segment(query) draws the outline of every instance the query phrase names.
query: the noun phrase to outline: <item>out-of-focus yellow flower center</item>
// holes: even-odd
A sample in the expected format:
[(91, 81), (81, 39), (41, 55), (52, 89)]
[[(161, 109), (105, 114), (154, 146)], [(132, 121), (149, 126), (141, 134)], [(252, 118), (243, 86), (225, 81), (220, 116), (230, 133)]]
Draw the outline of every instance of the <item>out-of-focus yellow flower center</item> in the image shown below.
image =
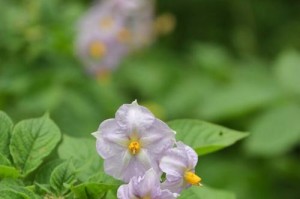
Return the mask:
[(124, 43), (130, 41), (131, 37), (131, 32), (126, 28), (124, 28), (120, 30), (117, 36), (119, 42)]
[(184, 175), (184, 178), (189, 184), (194, 185), (200, 186), (201, 178), (194, 173), (190, 171), (186, 171)]
[(169, 13), (165, 13), (156, 18), (155, 23), (154, 21), (154, 25), (156, 33), (156, 34), (161, 35), (166, 35), (172, 32), (175, 28), (176, 24), (176, 20), (174, 16), (175, 15), (173, 15)]
[(128, 148), (131, 153), (131, 154), (136, 155), (139, 151), (141, 147), (139, 142), (137, 141), (131, 141), (129, 145), (128, 144)]
[(101, 58), (106, 52), (106, 47), (102, 42), (96, 41), (98, 42), (92, 42), (90, 46), (90, 55), (94, 58)]
[(103, 18), (100, 22), (100, 27), (103, 28), (108, 29), (112, 28), (112, 27), (114, 23), (114, 19), (113, 21), (112, 17), (107, 17)]

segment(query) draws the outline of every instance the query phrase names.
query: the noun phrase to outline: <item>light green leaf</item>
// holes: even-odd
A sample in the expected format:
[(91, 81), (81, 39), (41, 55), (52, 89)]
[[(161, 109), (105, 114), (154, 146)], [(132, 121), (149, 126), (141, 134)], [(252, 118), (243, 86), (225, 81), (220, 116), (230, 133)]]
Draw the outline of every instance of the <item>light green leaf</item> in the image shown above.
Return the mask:
[(284, 88), (289, 91), (298, 94), (300, 94), (300, 80), (299, 76), (300, 72), (300, 55), (298, 52), (294, 51), (285, 51), (287, 52), (282, 53), (276, 62), (275, 67), (275, 69), (276, 75), (279, 81)]
[(0, 165), (0, 179), (3, 178), (18, 178), (20, 176), (20, 172), (15, 168), (10, 166)]
[(237, 141), (247, 136), (248, 134), (233, 130), (217, 125), (202, 121), (198, 120), (183, 119), (179, 120), (175, 120), (168, 123), (171, 128), (177, 132), (176, 136), (177, 140), (183, 141), (186, 144), (192, 147), (196, 151), (198, 155), (202, 155), (216, 151), (233, 144)]
[(68, 192), (69, 191), (69, 187), (76, 181), (75, 170), (74, 166), (71, 159), (61, 164), (54, 169), (51, 175), (50, 180), (50, 185), (51, 187), (57, 195), (61, 196)]
[(9, 147), (8, 147), (10, 142), (11, 132), (13, 127), (13, 123), (12, 121), (6, 113), (2, 111), (0, 111), (0, 147), (0, 153), (1, 153), (7, 157), (9, 157), (10, 153), (9, 152)]
[(265, 84), (261, 82), (258, 83), (254, 82), (238, 81), (220, 88), (207, 96), (203, 103), (198, 109), (199, 116), (206, 119), (213, 120), (225, 120), (231, 118), (239, 117), (240, 116), (256, 110), (268, 104), (278, 98), (279, 93), (276, 86), (275, 88), (273, 84)]
[[(59, 157), (62, 159), (67, 159), (72, 158), (73, 161), (75, 166), (78, 170), (77, 169), (77, 174), (78, 178), (82, 181), (85, 181), (99, 171), (103, 169), (103, 162), (100, 156), (97, 154), (96, 149), (96, 140), (91, 136), (90, 135), (91, 139), (85, 138), (80, 138), (72, 137), (65, 135), (63, 137), (63, 142), (59, 145), (58, 150)], [(80, 150), (78, 150), (78, 146), (80, 146)]]
[(50, 154), (60, 140), (61, 136), (59, 128), (56, 125), (49, 117), (47, 114), (37, 119), (30, 119), (19, 122), (14, 128), (10, 146), (10, 149), (15, 165), (23, 172), (21, 173), (25, 176), (37, 168), (42, 162), (44, 158)]
[(118, 187), (118, 185), (106, 184), (102, 183), (88, 182), (89, 183), (84, 183), (79, 185), (72, 188), (72, 192), (74, 193), (75, 198), (82, 199), (93, 199), (106, 198), (106, 193), (107, 195), (108, 191), (113, 191), (111, 192), (115, 193)]
[(249, 152), (253, 154), (267, 156), (279, 155), (284, 153), (288, 151), (300, 141), (300, 106), (291, 104), (275, 108), (268, 111), (256, 119), (250, 128), (251, 134), (249, 138), (246, 142), (246, 147)]
[(190, 199), (194, 198), (201, 199), (234, 199), (236, 198), (234, 194), (226, 191), (214, 189), (206, 186), (202, 187), (192, 187), (183, 191), (180, 195), (179, 199)]

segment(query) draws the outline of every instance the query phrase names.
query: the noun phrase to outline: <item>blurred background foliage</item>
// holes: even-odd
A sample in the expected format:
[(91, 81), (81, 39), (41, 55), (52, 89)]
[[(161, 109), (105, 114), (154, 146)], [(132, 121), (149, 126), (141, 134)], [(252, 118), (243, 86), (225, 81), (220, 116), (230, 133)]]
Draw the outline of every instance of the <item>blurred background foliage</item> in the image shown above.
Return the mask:
[(172, 13), (176, 19), (176, 29), (169, 35), (160, 37), (150, 48), (138, 52), (123, 60), (118, 69), (108, 76), (99, 80), (87, 74), (74, 53), (74, 42), (76, 37), (75, 26), (81, 15), (91, 6), (91, 2), (87, 0), (60, 1), (56, 0), (0, 0), (0, 108), (17, 120), (39, 116), (47, 111), (65, 134), (80, 137), (91, 137), (90, 133), (96, 130), (101, 121), (113, 116), (116, 109), (122, 104), (138, 99), (139, 103), (148, 107), (160, 118), (167, 121), (178, 118), (195, 118), (217, 123), (238, 130), (251, 132), (250, 136), (242, 142), (222, 151), (199, 159), (198, 173), (203, 177), (204, 184), (235, 192), (238, 198), (249, 199), (299, 198), (300, 164), (300, 3), (296, 0), (251, 0), (244, 1), (232, 0), (166, 0), (156, 1), (157, 13)]

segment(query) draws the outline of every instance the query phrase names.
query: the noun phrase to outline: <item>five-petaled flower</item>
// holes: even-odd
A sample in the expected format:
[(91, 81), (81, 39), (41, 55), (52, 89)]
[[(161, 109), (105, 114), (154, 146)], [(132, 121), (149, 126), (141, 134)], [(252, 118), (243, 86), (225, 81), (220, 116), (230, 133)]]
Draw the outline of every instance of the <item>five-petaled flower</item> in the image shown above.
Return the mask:
[(161, 172), (158, 165), (163, 153), (169, 149), (172, 148), (175, 142), (175, 135), (173, 130), (168, 127), (165, 123), (158, 119), (146, 108), (139, 105), (135, 100), (132, 104), (123, 104), (116, 112), (115, 118), (106, 120), (100, 124), (98, 131), (92, 134), (97, 138), (96, 148), (99, 154), (104, 160), (104, 169), (106, 173), (118, 179), (129, 182), (131, 178), (135, 176), (139, 177), (144, 175), (146, 171), (152, 168), (159, 176)]

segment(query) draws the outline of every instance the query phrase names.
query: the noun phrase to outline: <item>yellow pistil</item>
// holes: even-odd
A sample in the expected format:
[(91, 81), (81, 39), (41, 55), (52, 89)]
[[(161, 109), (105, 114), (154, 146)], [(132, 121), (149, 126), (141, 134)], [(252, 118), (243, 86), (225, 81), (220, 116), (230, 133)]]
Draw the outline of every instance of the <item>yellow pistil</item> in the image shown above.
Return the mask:
[(109, 29), (112, 28), (112, 27), (114, 23), (114, 19), (113, 21), (112, 17), (106, 17), (100, 21), (100, 27), (105, 29)]
[(126, 28), (124, 28), (120, 30), (117, 36), (117, 38), (119, 42), (124, 43), (130, 41), (131, 37), (131, 32)]
[(201, 186), (200, 181), (201, 183), (201, 178), (194, 173), (190, 171), (186, 171), (184, 175), (184, 178), (189, 184), (194, 185)]
[(103, 42), (96, 41), (98, 42), (92, 42), (90, 46), (90, 55), (94, 58), (101, 58), (106, 52), (106, 48), (105, 44), (101, 43)]
[(129, 145), (128, 144), (128, 148), (131, 153), (131, 154), (136, 155), (139, 151), (141, 147), (139, 142), (137, 141), (131, 141)]

